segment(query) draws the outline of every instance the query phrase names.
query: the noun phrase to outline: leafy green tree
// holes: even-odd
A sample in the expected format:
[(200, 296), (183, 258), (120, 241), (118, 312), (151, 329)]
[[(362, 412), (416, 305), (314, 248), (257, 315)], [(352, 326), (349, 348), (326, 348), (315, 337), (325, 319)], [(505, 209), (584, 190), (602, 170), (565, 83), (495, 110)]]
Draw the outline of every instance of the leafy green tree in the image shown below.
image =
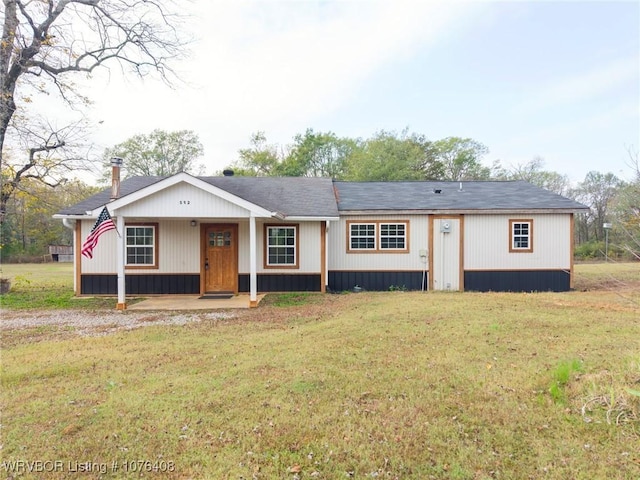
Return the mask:
[(74, 120), (61, 128), (56, 120), (44, 118), (39, 107), (39, 98), (55, 99), (69, 112), (77, 112), (88, 105), (89, 101), (74, 82), (73, 78), (87, 78), (100, 67), (115, 65), (140, 77), (155, 73), (168, 82), (171, 75), (170, 61), (184, 54), (185, 44), (178, 36), (176, 15), (170, 11), (168, 2), (151, 1), (132, 2), (125, 0), (3, 0), (2, 35), (0, 39), (0, 182), (0, 224), (4, 223), (8, 200), (18, 191), (22, 181), (35, 180), (53, 187), (61, 185), (71, 172), (92, 167), (83, 151), (83, 121)]
[(432, 149), (434, 160), (441, 163), (443, 170), (440, 180), (458, 181), (465, 180), (485, 180), (491, 178), (491, 169), (483, 165), (481, 162), (482, 157), (488, 153), (488, 148), (481, 143), (469, 138), (452, 137), (448, 137), (433, 142)]
[(124, 159), (123, 168), (124, 179), (131, 176), (168, 176), (181, 172), (191, 173), (197, 175), (201, 175), (205, 167), (196, 163), (197, 159), (203, 155), (203, 147), (195, 133), (188, 130), (169, 132), (157, 129), (148, 134), (139, 134), (111, 148), (106, 149), (103, 156), (107, 168), (103, 178), (108, 179), (110, 175), (109, 160), (114, 157), (120, 157)]
[(338, 138), (333, 132), (323, 133), (316, 133), (311, 129), (307, 129), (304, 134), (297, 134), (294, 138), (294, 143), (286, 157), (280, 164), (276, 171), (284, 176), (300, 176), (313, 177), (340, 178), (344, 177), (345, 166), (348, 160), (358, 148), (358, 141), (345, 138)]
[(259, 131), (251, 135), (249, 148), (239, 150), (239, 159), (230, 166), (236, 175), (245, 176), (278, 176), (282, 158), (278, 151), (278, 146), (267, 143), (265, 132)]
[(73, 240), (71, 231), (58, 220), (51, 217), (66, 206), (76, 203), (98, 191), (97, 187), (89, 186), (78, 180), (68, 181), (63, 189), (50, 187), (34, 179), (25, 179), (20, 185), (19, 189), (10, 199), (7, 205), (7, 219), (2, 225), (2, 255), (4, 259), (25, 255), (30, 256), (43, 255), (48, 252), (48, 245), (71, 245)]
[(393, 132), (379, 131), (371, 138), (361, 143), (360, 148), (356, 149), (348, 159), (347, 166), (344, 179), (356, 181), (383, 181), (416, 180), (423, 178), (424, 173), (422, 169), (425, 162), (425, 139), (416, 135), (408, 136), (406, 130), (399, 136)]
[(236, 174), (259, 176), (320, 176), (344, 180), (361, 181), (436, 180), (488, 178), (491, 170), (480, 163), (480, 158), (488, 150), (481, 144), (473, 140), (453, 137), (434, 142), (427, 140), (423, 134), (409, 133), (407, 128), (400, 133), (381, 130), (368, 139), (341, 138), (331, 132), (317, 133), (308, 128), (304, 134), (296, 135), (292, 144), (287, 149), (268, 143), (263, 132), (258, 132), (251, 137), (251, 147), (239, 150), (239, 160), (232, 165)]

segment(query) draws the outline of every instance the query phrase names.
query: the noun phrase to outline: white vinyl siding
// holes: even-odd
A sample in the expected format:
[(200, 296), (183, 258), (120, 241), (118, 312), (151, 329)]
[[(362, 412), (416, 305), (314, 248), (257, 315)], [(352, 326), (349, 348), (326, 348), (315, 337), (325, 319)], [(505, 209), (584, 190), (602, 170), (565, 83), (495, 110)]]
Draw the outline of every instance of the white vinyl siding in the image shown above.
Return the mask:
[[(299, 264), (296, 269), (272, 267), (265, 269), (263, 244), (264, 240), (264, 222), (272, 226), (277, 226), (271, 222), (256, 221), (257, 251), (257, 273), (279, 274), (277, 273), (292, 274), (317, 273), (321, 272), (321, 222), (299, 222), (297, 243)], [(238, 233), (239, 241), (238, 253), (239, 257), (239, 274), (249, 274), (249, 225), (247, 221), (239, 222), (239, 229)]]
[(127, 217), (148, 217), (153, 219), (162, 218), (209, 218), (214, 217), (218, 219), (235, 218), (245, 218), (249, 217), (249, 211), (217, 196), (188, 184), (181, 183), (167, 188), (157, 193), (153, 194), (134, 203), (123, 207), (117, 212)]
[(432, 277), (433, 290), (454, 291), (461, 290), (461, 282), (460, 245), (463, 227), (464, 217), (455, 218), (447, 217), (445, 218), (434, 218), (433, 225), (433, 249), (432, 256), (433, 264), (430, 269), (430, 273)]
[[(421, 271), (426, 265), (419, 255), (421, 250), (426, 251), (428, 247), (428, 215), (381, 215), (377, 216), (369, 215), (351, 215), (342, 217), (338, 222), (331, 222), (329, 230), (328, 239), (329, 270), (378, 271)], [(379, 249), (369, 252), (365, 251), (356, 253), (348, 251), (349, 241), (349, 225), (355, 224), (364, 224), (389, 225), (406, 225), (404, 250)], [(377, 233), (379, 243), (379, 229)]]
[[(465, 215), (464, 270), (516, 270), (539, 269), (569, 269), (571, 265), (571, 214), (523, 214), (518, 215)], [(528, 253), (514, 251), (511, 247), (512, 235), (510, 223), (521, 223), (524, 218), (532, 223), (529, 241), (534, 250)]]
[[(140, 274), (147, 272), (156, 274), (167, 273), (199, 273), (200, 269), (199, 263), (200, 259), (200, 226), (190, 227), (190, 220), (165, 220), (158, 223), (158, 268), (145, 269), (138, 266), (133, 273)], [(115, 230), (102, 235), (94, 251), (94, 259), (88, 259), (83, 256), (81, 258), (83, 274), (102, 274), (113, 273), (117, 272), (116, 255), (116, 240), (120, 240)], [(95, 220), (83, 222), (81, 234), (83, 242), (88, 234)], [(135, 222), (126, 221), (132, 227)]]

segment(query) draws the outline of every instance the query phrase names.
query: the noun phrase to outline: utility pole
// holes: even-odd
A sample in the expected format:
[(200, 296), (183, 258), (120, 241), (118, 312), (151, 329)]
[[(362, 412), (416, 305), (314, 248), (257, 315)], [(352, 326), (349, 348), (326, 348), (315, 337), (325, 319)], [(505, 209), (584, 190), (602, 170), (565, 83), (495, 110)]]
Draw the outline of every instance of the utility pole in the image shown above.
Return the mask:
[(605, 261), (608, 262), (608, 245), (609, 231), (612, 227), (612, 223), (605, 223), (603, 224), (603, 228), (605, 231)]

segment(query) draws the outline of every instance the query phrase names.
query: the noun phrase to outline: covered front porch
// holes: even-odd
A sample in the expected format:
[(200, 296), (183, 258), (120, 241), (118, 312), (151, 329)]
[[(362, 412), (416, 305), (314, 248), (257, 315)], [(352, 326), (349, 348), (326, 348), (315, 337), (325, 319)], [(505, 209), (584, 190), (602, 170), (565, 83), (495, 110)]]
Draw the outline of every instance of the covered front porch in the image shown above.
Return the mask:
[(227, 298), (222, 298), (214, 299), (191, 295), (168, 295), (146, 298), (139, 302), (133, 303), (128, 305), (127, 309), (134, 311), (171, 311), (212, 310), (241, 309), (247, 309), (258, 305), (265, 296), (264, 294), (257, 294), (254, 306), (249, 294), (240, 294)]
[[(80, 259), (78, 282), (81, 294), (117, 294), (117, 310), (128, 309), (127, 298), (166, 295), (203, 296), (209, 294), (248, 295), (249, 307), (257, 306), (259, 293), (278, 291), (324, 291), (326, 284), (326, 244), (327, 223), (334, 218), (290, 216), (263, 207), (188, 174), (178, 174), (106, 203), (119, 234), (111, 234), (102, 240), (98, 248), (103, 252), (111, 250), (112, 255), (98, 255), (93, 259)], [(77, 232), (77, 245), (87, 236), (89, 223)], [(99, 214), (99, 207), (88, 213), (92, 217)]]

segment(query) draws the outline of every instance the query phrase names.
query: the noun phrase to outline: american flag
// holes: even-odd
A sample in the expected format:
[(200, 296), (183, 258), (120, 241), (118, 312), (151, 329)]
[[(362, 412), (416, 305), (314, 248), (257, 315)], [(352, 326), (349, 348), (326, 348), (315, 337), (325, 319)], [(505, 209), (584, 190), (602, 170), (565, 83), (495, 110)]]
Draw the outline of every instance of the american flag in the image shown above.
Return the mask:
[(93, 258), (93, 250), (97, 245), (100, 235), (109, 230), (116, 229), (115, 224), (106, 207), (104, 207), (92, 229), (82, 246), (81, 253), (88, 258)]

